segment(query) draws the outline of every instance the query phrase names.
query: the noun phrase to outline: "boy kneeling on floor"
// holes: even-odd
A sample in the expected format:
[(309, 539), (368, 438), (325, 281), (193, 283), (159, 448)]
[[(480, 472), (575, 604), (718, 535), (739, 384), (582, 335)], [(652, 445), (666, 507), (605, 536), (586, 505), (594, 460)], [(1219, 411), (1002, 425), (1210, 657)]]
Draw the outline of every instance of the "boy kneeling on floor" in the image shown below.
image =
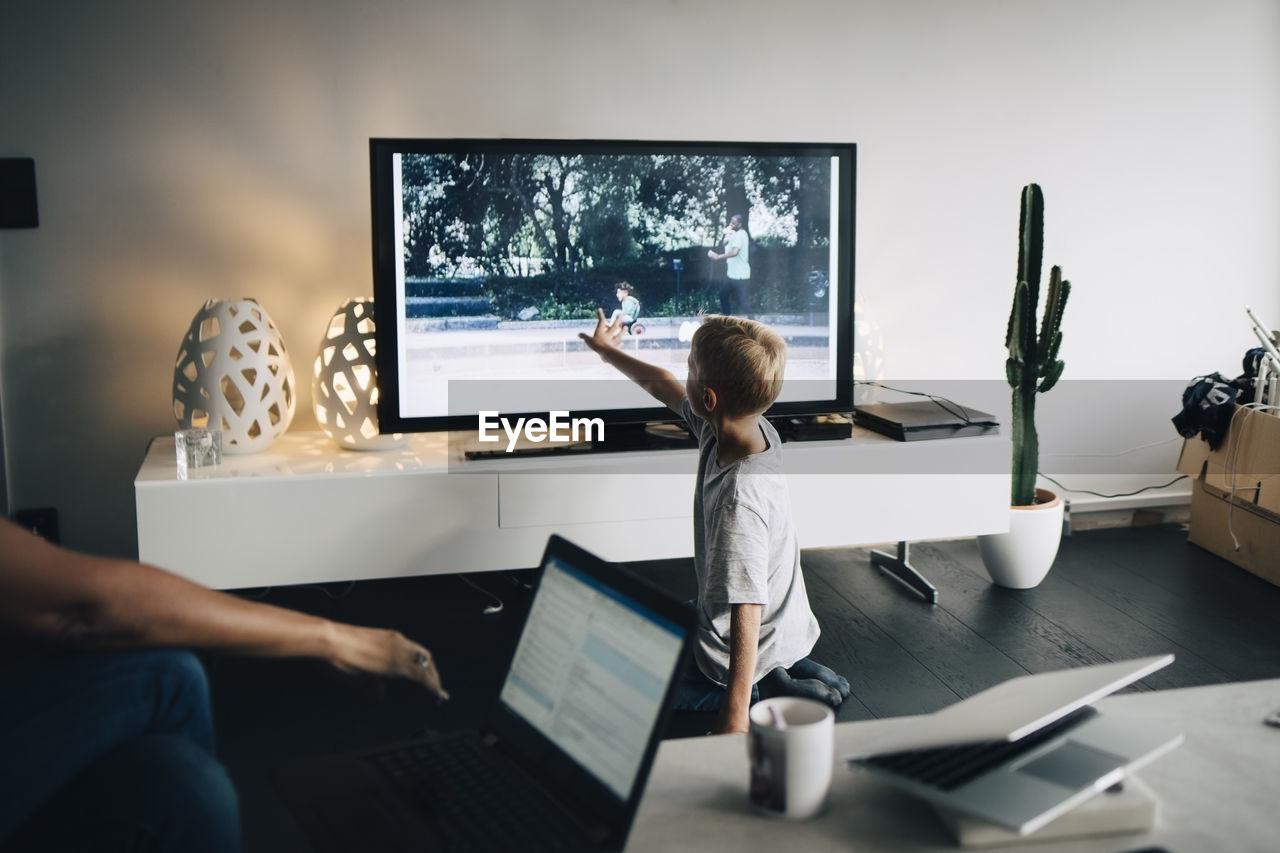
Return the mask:
[(682, 387), (672, 373), (619, 350), (622, 325), (607, 320), (600, 309), (594, 333), (579, 335), (593, 351), (683, 418), (700, 449), (694, 508), (694, 564), (698, 582), (696, 668), (677, 689), (674, 708), (685, 710), (720, 710), (713, 733), (748, 732), (750, 705), (759, 698), (781, 695), (806, 696), (837, 708), (850, 693), (847, 680), (807, 657), (819, 636), (819, 627), (809, 605), (800, 563), (800, 552), (782, 465), (780, 436), (763, 415), (779, 395), (786, 361), (786, 344), (776, 332), (757, 321), (725, 316), (707, 316), (692, 337), (686, 384)]

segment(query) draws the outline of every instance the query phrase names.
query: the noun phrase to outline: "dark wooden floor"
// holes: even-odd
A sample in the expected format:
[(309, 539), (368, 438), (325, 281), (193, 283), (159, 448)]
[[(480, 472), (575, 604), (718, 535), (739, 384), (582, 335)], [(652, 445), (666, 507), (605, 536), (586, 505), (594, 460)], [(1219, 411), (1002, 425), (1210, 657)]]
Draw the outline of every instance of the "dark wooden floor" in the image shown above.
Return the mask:
[(1280, 676), (1280, 589), (1188, 544), (1178, 526), (1083, 532), (1067, 539), (1049, 577), (1036, 589), (1017, 591), (994, 587), (984, 576), (974, 540), (913, 546), (913, 561), (939, 589), (939, 603), (933, 607), (919, 604), (865, 567), (860, 573), (847, 552), (820, 551), (807, 554), (806, 574), (815, 611), (823, 617), (824, 635), (814, 652), (849, 677), (861, 707), (844, 708), (841, 719), (933, 711), (1012, 676), (1151, 654), (1174, 652), (1175, 663), (1138, 684), (1134, 689), (1157, 689)]
[[(824, 631), (812, 656), (848, 677), (853, 693), (837, 716), (841, 721), (933, 711), (1013, 676), (1172, 651), (1176, 661), (1131, 689), (1159, 689), (1280, 676), (1280, 589), (1190, 544), (1178, 524), (1082, 532), (1066, 538), (1049, 577), (1034, 590), (1009, 590), (993, 586), (985, 575), (975, 539), (918, 544), (911, 547), (911, 562), (939, 589), (939, 602), (931, 607), (898, 582), (870, 566), (868, 549), (806, 550), (803, 561), (811, 604)], [(678, 585), (681, 566), (660, 566), (667, 583)]]
[[(841, 721), (932, 711), (1016, 675), (1172, 651), (1177, 661), (1130, 689), (1159, 689), (1280, 676), (1280, 589), (1186, 542), (1185, 531), (1175, 524), (1078, 533), (1066, 538), (1050, 576), (1035, 590), (1015, 591), (994, 587), (985, 576), (973, 539), (912, 545), (911, 562), (939, 588), (939, 602), (932, 607), (870, 565), (867, 549), (810, 550), (802, 555), (810, 599), (823, 631), (812, 656), (848, 677), (854, 691), (837, 715)], [(295, 828), (285, 825), (267, 779), (271, 768), (298, 758), (416, 736), (424, 730), (476, 726), (495, 696), (528, 601), (528, 571), (469, 576), (485, 593), (452, 576), (362, 582), (348, 586), (282, 588), (265, 593), (266, 600), (352, 622), (397, 627), (432, 648), (454, 700), (438, 709), (406, 685), (354, 684), (310, 663), (211, 658), (209, 662), (222, 755), (242, 791), (248, 850), (301, 850)], [(684, 598), (694, 594), (688, 560), (634, 565)], [(708, 729), (708, 715), (677, 714), (668, 736), (699, 735)], [(485, 615), (490, 593), (504, 600), (501, 613)]]

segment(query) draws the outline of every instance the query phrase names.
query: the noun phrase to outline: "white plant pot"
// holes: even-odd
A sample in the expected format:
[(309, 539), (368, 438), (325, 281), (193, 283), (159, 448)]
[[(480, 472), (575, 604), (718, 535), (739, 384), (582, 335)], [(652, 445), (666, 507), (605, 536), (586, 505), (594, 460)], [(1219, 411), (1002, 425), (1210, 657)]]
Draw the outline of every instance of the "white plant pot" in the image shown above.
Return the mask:
[(982, 535), (978, 537), (980, 550), (986, 570), (995, 584), (1006, 588), (1023, 589), (1035, 587), (1044, 579), (1055, 560), (1061, 540), (1064, 511), (1064, 503), (1058, 496), (1048, 490), (1036, 488), (1037, 503), (1031, 506), (1010, 507), (1010, 531), (1003, 533)]

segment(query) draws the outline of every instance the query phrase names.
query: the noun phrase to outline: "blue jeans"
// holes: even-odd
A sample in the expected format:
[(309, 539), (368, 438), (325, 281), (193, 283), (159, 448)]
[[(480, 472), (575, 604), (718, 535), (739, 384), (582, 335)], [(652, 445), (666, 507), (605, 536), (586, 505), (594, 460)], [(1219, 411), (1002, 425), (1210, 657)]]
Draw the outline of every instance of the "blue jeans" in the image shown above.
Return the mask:
[(42, 651), (0, 664), (0, 843), (2, 850), (221, 851), (232, 853), (241, 849), (238, 801), (231, 779), (213, 756), (213, 736), (207, 679), (195, 655), (174, 649), (127, 652)]
[[(672, 706), (673, 710), (704, 711), (718, 711), (723, 705), (725, 694), (725, 688), (706, 677), (698, 668), (695, 662), (691, 662), (682, 680), (678, 685), (673, 695)], [(759, 699), (758, 685), (753, 685), (750, 702), (753, 706)]]

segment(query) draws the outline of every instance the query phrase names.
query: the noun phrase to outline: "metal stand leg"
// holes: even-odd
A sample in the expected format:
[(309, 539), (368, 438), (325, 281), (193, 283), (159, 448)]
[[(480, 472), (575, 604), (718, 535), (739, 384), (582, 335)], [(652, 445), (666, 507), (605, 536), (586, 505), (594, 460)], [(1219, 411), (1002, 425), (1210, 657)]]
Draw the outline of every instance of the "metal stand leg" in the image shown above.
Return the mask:
[(881, 569), (914, 591), (931, 604), (937, 604), (937, 589), (909, 564), (909, 543), (905, 541), (898, 541), (896, 556), (883, 551), (875, 550), (871, 552), (871, 564)]

